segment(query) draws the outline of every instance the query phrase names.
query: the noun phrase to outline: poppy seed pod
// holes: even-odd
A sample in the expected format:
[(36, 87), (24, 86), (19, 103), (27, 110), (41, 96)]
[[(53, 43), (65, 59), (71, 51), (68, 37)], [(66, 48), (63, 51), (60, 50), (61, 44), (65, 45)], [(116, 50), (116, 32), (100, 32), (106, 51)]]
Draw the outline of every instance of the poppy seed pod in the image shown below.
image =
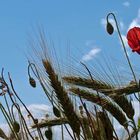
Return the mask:
[(83, 110), (83, 106), (79, 106), (79, 109), (80, 111)]
[(39, 137), (37, 136), (36, 135), (35, 140), (39, 140)]
[(114, 31), (114, 29), (111, 23), (107, 21), (106, 29), (109, 34), (112, 35)]
[(30, 76), (29, 81), (30, 85), (34, 88), (36, 87), (36, 81), (31, 77)]
[(53, 107), (53, 112), (56, 117), (61, 117), (60, 111), (54, 106)]
[(18, 133), (20, 130), (20, 126), (18, 122), (14, 121), (13, 124), (13, 128), (16, 133)]
[(37, 124), (38, 124), (38, 119), (34, 119), (34, 123)]
[(45, 135), (48, 140), (51, 140), (52, 138), (52, 134), (53, 136), (52, 131), (49, 127), (49, 129), (45, 131)]

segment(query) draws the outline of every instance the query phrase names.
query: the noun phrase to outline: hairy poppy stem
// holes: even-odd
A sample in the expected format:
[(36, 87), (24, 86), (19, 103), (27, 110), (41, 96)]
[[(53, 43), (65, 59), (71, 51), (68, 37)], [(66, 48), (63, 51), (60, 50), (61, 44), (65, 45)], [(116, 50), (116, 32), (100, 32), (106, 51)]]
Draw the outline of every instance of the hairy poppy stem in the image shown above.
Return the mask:
[[(118, 33), (120, 39), (122, 44), (125, 55), (129, 65), (131, 71), (135, 81), (138, 87), (136, 76), (132, 66), (127, 52), (126, 49), (124, 42), (122, 38), (121, 33), (119, 28), (118, 23), (114, 14), (115, 13), (109, 13), (106, 18), (107, 22), (109, 22), (109, 16), (112, 15), (114, 19)], [(139, 100), (136, 96), (135, 94), (136, 99), (140, 102), (140, 97), (139, 95)]]
[(36, 125), (39, 136), (42, 140), (44, 140), (44, 138), (40, 129), (38, 126), (38, 122), (36, 122), (36, 120), (26, 106), (23, 102), (19, 97), (16, 92), (14, 88), (12, 80), (9, 73), (8, 74), (11, 86), (12, 89), (14, 93), (17, 98), (21, 103), (24, 107), (32, 119), (33, 121)]
[[(30, 62), (31, 61), (28, 61), (29, 65), (28, 66), (28, 74), (29, 78), (31, 78), (31, 74), (30, 71), (31, 69), (33, 73), (39, 81), (41, 86), (43, 89), (48, 98), (52, 105), (54, 105), (58, 106), (55, 100), (52, 100), (52, 95), (47, 94), (47, 91), (45, 85), (43, 84), (43, 80), (42, 80), (38, 70), (35, 64)], [(62, 111), (61, 108), (60, 110)], [(54, 92), (53, 90), (52, 92)]]
[(13, 124), (9, 116), (9, 115), (1, 103), (0, 104), (0, 109), (2, 112), (11, 130), (11, 131), (14, 135), (16, 140), (19, 140), (19, 136), (17, 134), (14, 130), (13, 128)]
[(13, 111), (15, 106), (15, 108), (16, 108), (19, 114), (21, 119), (22, 119), (23, 122), (22, 122), (24, 125), (23, 124), (25, 131), (27, 131), (26, 136), (27, 136), (27, 140), (28, 138), (27, 132), (28, 133), (32, 140), (34, 140), (34, 138), (30, 132), (25, 119), (23, 116), (23, 113), (22, 115), (20, 107), (17, 103), (13, 103), (11, 107), (12, 116), (14, 119), (14, 121), (16, 121), (14, 117), (14, 111)]
[[(108, 24), (109, 22), (109, 16), (111, 16), (112, 15), (114, 19), (118, 33), (120, 39), (122, 44), (125, 55), (129, 65), (131, 71), (134, 79), (137, 85), (138, 88), (139, 86), (137, 82), (136, 76), (132, 66), (128, 55), (126, 49), (124, 42), (122, 38), (120, 30), (118, 24), (117, 20), (114, 13), (109, 13), (106, 18)], [(140, 95), (138, 95), (138, 98), (134, 92), (135, 99), (136, 98), (139, 102), (140, 104)], [(136, 133), (136, 140), (138, 140), (138, 136)], [(136, 127), (135, 122), (133, 122), (133, 123), (136, 129)]]
[(117, 28), (118, 34), (122, 44), (124, 51), (126, 57), (129, 65), (135, 81), (137, 84), (137, 80), (132, 66), (128, 55), (126, 49), (124, 42), (122, 38), (121, 33), (119, 28), (118, 23), (114, 14), (115, 13), (110, 13), (108, 14), (106, 20), (107, 18), (107, 23), (109, 19), (108, 19), (110, 15), (112, 15), (115, 21), (116, 26)]

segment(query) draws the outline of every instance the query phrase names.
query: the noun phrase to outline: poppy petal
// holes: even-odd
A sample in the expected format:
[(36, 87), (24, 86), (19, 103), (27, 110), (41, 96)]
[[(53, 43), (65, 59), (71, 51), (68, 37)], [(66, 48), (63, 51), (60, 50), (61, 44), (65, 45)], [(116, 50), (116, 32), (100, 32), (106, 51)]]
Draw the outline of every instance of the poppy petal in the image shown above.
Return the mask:
[(133, 52), (138, 52), (136, 53), (140, 54), (140, 28), (139, 27), (135, 27), (131, 29), (130, 29), (127, 34), (128, 45), (129, 45)]

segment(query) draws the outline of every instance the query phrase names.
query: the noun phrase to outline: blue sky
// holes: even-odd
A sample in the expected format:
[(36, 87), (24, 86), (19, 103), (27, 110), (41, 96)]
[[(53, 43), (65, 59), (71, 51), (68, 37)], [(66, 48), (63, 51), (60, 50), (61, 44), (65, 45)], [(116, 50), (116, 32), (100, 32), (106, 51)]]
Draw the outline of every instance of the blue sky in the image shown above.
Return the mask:
[[(115, 4), (112, 0), (107, 0), (104, 2), (100, 0), (96, 1), (88, 0), (89, 1), (73, 0), (69, 1), (61, 0), (57, 1), (51, 0), (52, 1), (47, 0), (35, 1), (31, 0), (27, 2), (23, 1), (14, 0), (9, 2), (1, 1), (0, 8), (0, 47), (1, 51), (0, 60), (0, 68), (5, 67), (5, 76), (8, 71), (12, 74), (13, 80), (20, 95), (27, 104), (46, 101), (40, 99), (42, 98), (43, 94), (38, 93), (28, 85), (27, 76), (27, 61), (26, 57), (24, 53), (28, 53), (29, 48), (28, 45), (28, 41), (32, 35), (33, 38), (38, 30), (38, 26), (42, 25), (47, 33), (47, 37), (52, 39), (55, 43), (55, 47), (59, 55), (59, 48), (58, 41), (62, 42), (62, 46), (63, 50), (66, 50), (65, 42), (69, 41), (72, 47), (72, 52), (77, 52), (77, 48), (81, 48), (82, 54), (78, 53), (78, 58), (82, 59), (82, 55), (91, 54), (92, 59), (92, 53), (90, 53), (91, 50), (97, 48), (100, 50), (97, 57), (101, 57), (101, 53), (106, 53), (111, 55), (115, 58), (119, 58), (123, 57), (123, 55), (120, 43), (116, 32), (113, 36), (109, 36), (106, 32), (104, 27), (106, 15), (110, 12), (114, 12), (118, 20), (122, 34), (125, 36), (130, 25), (135, 19), (138, 25), (140, 22), (140, 18), (138, 14), (140, 1), (136, 0), (134, 4), (133, 0), (127, 1), (118, 0)], [(131, 58), (137, 60), (133, 62), (135, 63), (140, 57), (136, 54), (131, 54)], [(32, 99), (32, 96), (34, 91), (36, 93)], [(128, 51), (131, 52), (129, 48)], [(91, 62), (92, 60), (88, 61)]]
[[(27, 61), (26, 57), (24, 53), (28, 53), (29, 48), (28, 45), (28, 40), (30, 40), (30, 36), (35, 37), (39, 26), (41, 25), (47, 33), (47, 37), (52, 39), (54, 41), (56, 50), (59, 54), (59, 42), (63, 42), (61, 48), (64, 50), (60, 53), (65, 52), (67, 48), (65, 44), (68, 40), (70, 43), (72, 48), (72, 52), (76, 53), (79, 47), (83, 54), (77, 53), (77, 58), (82, 59), (86, 58), (85, 62), (94, 62), (94, 57), (102, 57), (102, 53), (112, 56), (117, 59), (121, 62), (123, 59), (123, 53), (116, 31), (112, 37), (108, 35), (105, 30), (105, 19), (106, 15), (110, 12), (114, 12), (118, 20), (121, 32), (126, 43), (125, 37), (129, 28), (135, 26), (140, 26), (140, 0), (127, 0), (129, 1), (118, 0), (115, 2), (111, 0), (94, 0), (72, 0), (68, 1), (64, 0), (42, 0), (34, 1), (36, 0), (24, 1), (15, 0), (11, 1), (0, 1), (0, 48), (1, 52), (0, 59), (0, 68), (5, 67), (5, 76), (9, 70), (10, 74), (11, 73), (15, 86), (20, 96), (26, 104), (30, 104), (47, 103), (46, 100), (45, 95), (41, 92), (39, 88), (36, 90), (31, 88), (28, 83), (27, 70)], [(127, 48), (130, 57), (135, 65), (138, 65), (139, 63), (140, 56), (136, 54), (132, 54), (130, 49)]]

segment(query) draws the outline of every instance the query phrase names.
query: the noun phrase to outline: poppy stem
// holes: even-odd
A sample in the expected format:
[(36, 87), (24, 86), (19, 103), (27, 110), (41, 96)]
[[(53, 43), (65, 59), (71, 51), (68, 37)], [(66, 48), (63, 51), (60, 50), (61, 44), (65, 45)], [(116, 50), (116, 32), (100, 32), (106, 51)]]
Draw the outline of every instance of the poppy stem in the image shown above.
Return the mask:
[[(111, 16), (112, 15), (114, 19), (118, 33), (120, 39), (122, 44), (125, 55), (129, 66), (133, 76), (135, 82), (136, 82), (138, 89), (139, 87), (139, 86), (137, 82), (136, 76), (134, 72), (133, 68), (130, 61), (126, 48), (123, 40), (121, 34), (118, 24), (117, 20), (114, 13), (109, 13), (106, 18), (108, 24), (109, 22), (109, 16)], [(139, 102), (140, 104), (140, 95), (138, 95), (138, 98), (135, 94), (134, 92), (135, 99), (136, 98)], [(135, 127), (135, 129), (137, 129), (134, 120), (133, 123)], [(136, 132), (136, 140), (138, 140), (138, 136)]]
[(120, 39), (124, 50), (125, 55), (127, 59), (129, 65), (134, 78), (134, 79), (137, 84), (137, 80), (132, 66), (128, 55), (126, 49), (125, 45), (122, 38), (121, 33), (119, 28), (118, 23), (114, 14), (115, 13), (109, 13), (107, 16), (107, 21), (108, 23), (109, 16), (112, 15), (115, 21), (116, 26), (118, 33)]
[[(112, 15), (114, 19), (118, 33), (120, 39), (122, 44), (125, 55), (128, 63), (133, 76), (136, 83), (139, 88), (139, 86), (138, 85), (136, 76), (130, 61), (126, 48), (123, 40), (121, 34), (118, 24), (117, 20), (114, 14), (115, 13), (109, 13), (106, 18), (107, 22), (109, 22), (109, 16), (111, 16)], [(138, 100), (137, 96), (136, 98), (140, 103), (140, 95)]]

